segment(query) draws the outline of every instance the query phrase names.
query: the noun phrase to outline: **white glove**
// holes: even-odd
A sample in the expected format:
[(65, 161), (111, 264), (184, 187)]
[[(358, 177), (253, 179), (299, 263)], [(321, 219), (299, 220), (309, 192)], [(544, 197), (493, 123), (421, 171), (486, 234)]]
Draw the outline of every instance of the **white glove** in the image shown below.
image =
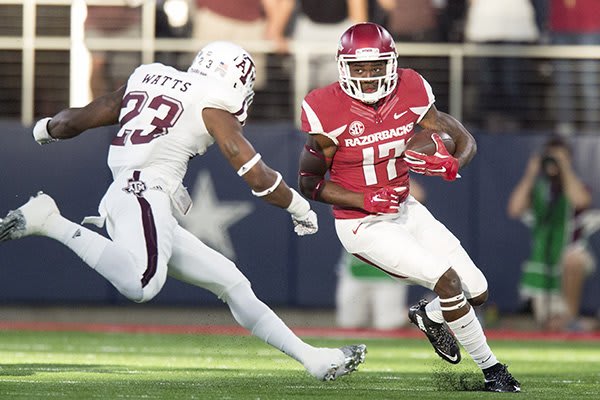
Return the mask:
[(294, 231), (300, 236), (317, 233), (318, 229), (317, 214), (311, 210), (310, 205), (307, 200), (303, 198), (298, 192), (290, 188), (292, 195), (292, 200), (290, 204), (286, 209), (291, 215), (294, 226)]
[(316, 213), (312, 210), (309, 210), (304, 217), (296, 217), (292, 215), (292, 221), (294, 225), (294, 230), (298, 236), (308, 235), (316, 233), (318, 230), (318, 222)]
[(42, 145), (58, 141), (58, 139), (54, 138), (50, 135), (48, 131), (47, 126), (49, 122), (52, 118), (51, 117), (47, 117), (38, 121), (35, 125), (33, 129), (33, 136), (36, 142)]

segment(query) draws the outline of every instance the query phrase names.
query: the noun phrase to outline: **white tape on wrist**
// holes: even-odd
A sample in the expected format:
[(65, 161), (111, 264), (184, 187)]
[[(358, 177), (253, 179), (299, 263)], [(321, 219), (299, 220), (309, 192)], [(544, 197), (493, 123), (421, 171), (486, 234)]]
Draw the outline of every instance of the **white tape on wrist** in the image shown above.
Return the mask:
[(33, 129), (33, 135), (37, 143), (44, 144), (52, 142), (59, 140), (52, 137), (49, 132), (47, 127), (49, 122), (53, 118), (47, 117), (38, 121), (35, 125)]
[(261, 154), (260, 153), (256, 153), (253, 157), (238, 169), (237, 173), (240, 177), (247, 173), (252, 167), (256, 165), (261, 158)]
[(294, 189), (290, 188), (292, 195), (292, 199), (289, 206), (286, 209), (290, 214), (297, 218), (304, 217), (310, 210), (310, 206), (309, 202), (305, 199)]
[(275, 191), (279, 184), (281, 183), (282, 179), (282, 175), (278, 172), (276, 170), (277, 177), (273, 185), (270, 187), (262, 191), (258, 192), (252, 190), (252, 194), (257, 197), (262, 197), (270, 194)]

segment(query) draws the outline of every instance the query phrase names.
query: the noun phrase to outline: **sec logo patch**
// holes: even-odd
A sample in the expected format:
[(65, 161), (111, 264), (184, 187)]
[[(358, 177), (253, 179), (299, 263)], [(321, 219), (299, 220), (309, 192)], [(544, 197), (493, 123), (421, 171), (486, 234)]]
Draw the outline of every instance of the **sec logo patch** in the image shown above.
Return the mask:
[(364, 132), (365, 128), (363, 123), (359, 121), (355, 121), (350, 124), (349, 131), (350, 135), (355, 136), (359, 136)]

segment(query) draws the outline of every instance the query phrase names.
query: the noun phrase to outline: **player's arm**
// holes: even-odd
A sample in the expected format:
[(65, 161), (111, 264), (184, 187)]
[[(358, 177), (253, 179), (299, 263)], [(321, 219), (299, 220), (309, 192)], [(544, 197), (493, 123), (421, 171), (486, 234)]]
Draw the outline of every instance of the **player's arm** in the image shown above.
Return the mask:
[(121, 106), (121, 102), (125, 93), (126, 86), (122, 86), (118, 90), (100, 97), (94, 100), (84, 107), (78, 108), (69, 108), (61, 111), (53, 117), (44, 118), (37, 122), (34, 128), (34, 137), (38, 143), (42, 144), (61, 139), (67, 139), (77, 136), (86, 130), (102, 126), (114, 125), (118, 122)]
[(331, 165), (332, 160), (337, 148), (334, 142), (326, 136), (318, 134), (308, 134), (306, 143), (300, 155), (299, 172), (299, 187), (304, 196), (313, 200), (335, 205), (350, 207), (362, 208), (363, 198), (363, 194), (347, 190), (339, 185), (326, 179), (326, 175)]
[(333, 141), (324, 135), (316, 134), (309, 134), (305, 145), (300, 157), (299, 186), (300, 190), (307, 198), (324, 203), (345, 207), (360, 208), (372, 213), (390, 213), (397, 212), (399, 200), (398, 192), (406, 188), (384, 188), (366, 193), (351, 191), (325, 178), (330, 166), (337, 148)]
[(450, 115), (440, 111), (433, 104), (419, 123), (421, 127), (448, 133), (455, 142), (455, 151), (453, 155), (458, 161), (459, 167), (463, 167), (469, 163), (476, 153), (477, 149), (476, 141), (470, 133), (460, 122)]
[(284, 209), (290, 213), (295, 226), (295, 231), (300, 235), (315, 233), (318, 229), (316, 216), (310, 208), (310, 204), (294, 190), (290, 188), (282, 178), (280, 173), (272, 169), (264, 162), (248, 140), (243, 136), (241, 124), (232, 114), (224, 110), (213, 108), (206, 108), (201, 112), (206, 128), (215, 140), (221, 152), (230, 164), (251, 188), (253, 194), (271, 204)]

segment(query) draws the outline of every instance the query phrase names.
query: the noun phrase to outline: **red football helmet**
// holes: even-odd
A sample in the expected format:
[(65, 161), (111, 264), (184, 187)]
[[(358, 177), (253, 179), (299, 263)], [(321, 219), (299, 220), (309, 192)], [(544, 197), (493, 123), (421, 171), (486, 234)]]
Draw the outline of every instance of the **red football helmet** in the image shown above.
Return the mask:
[[(398, 78), (397, 69), (397, 54), (394, 40), (388, 31), (380, 25), (373, 23), (359, 23), (346, 30), (341, 36), (336, 57), (338, 64), (340, 86), (349, 96), (368, 104), (372, 104), (391, 93), (396, 87)], [(385, 76), (377, 77), (355, 78), (350, 75), (349, 63), (360, 61), (380, 61), (387, 60)], [(378, 80), (378, 87), (376, 91), (371, 93), (362, 92), (361, 82)]]

